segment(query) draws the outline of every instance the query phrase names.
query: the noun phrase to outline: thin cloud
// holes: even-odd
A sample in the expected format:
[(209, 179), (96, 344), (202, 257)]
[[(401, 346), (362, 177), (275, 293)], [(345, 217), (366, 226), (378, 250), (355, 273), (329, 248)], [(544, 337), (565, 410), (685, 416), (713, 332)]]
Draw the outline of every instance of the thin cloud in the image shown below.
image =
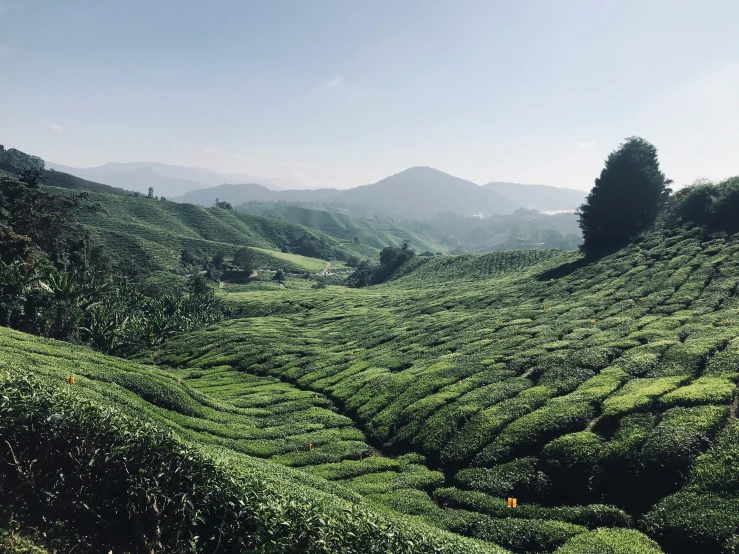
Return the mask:
[(344, 80), (343, 77), (335, 77), (335, 78), (331, 80), (326, 83), (326, 87), (334, 89), (339, 88), (344, 84)]
[(50, 129), (55, 133), (59, 135), (63, 134), (63, 127), (60, 125), (55, 123), (50, 125)]
[(210, 147), (210, 146), (203, 149), (204, 153), (209, 154), (217, 153), (218, 149), (215, 147)]
[(579, 142), (577, 146), (581, 149), (586, 150), (592, 149), (595, 145), (595, 141), (590, 140), (590, 141)]

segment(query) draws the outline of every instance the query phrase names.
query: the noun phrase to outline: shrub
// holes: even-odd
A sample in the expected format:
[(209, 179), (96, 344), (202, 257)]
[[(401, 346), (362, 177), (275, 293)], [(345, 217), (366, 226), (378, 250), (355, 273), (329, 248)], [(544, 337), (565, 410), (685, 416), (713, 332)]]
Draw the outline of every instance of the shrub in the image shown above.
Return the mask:
[(557, 550), (555, 554), (664, 554), (657, 543), (638, 531), (625, 529), (598, 529), (575, 536)]
[(552, 520), (557, 520), (581, 525), (589, 528), (604, 527), (628, 527), (632, 524), (630, 516), (620, 509), (614, 506), (595, 504), (579, 506), (545, 506), (528, 503), (519, 503), (518, 507), (514, 510), (507, 507), (507, 502), (503, 497), (490, 495), (482, 492), (461, 490), (454, 488), (439, 488), (434, 491), (434, 497), (443, 507), (459, 508), (483, 513), (496, 518), (514, 518)]
[(342, 504), (328, 496), (304, 494), (288, 481), (267, 477), (268, 463), (246, 474), (231, 464), (218, 464), (214, 459), (143, 420), (75, 397), (57, 387), (15, 370), (0, 372), (0, 440), (13, 449), (0, 451), (0, 500), (4, 515), (46, 534), (48, 540), (68, 552), (72, 545), (84, 551), (123, 551), (160, 550), (175, 553), (209, 552), (240, 553), (254, 548), (264, 553), (321, 552), (351, 553), (420, 552), (496, 552), (496, 548), (449, 536), (448, 540), (410, 524), (406, 530), (358, 505)]
[(672, 554), (693, 554), (699, 552), (722, 554), (729, 554), (726, 543), (732, 539), (739, 525), (739, 500), (721, 495), (680, 492), (660, 501), (644, 517), (643, 524), (645, 532)]
[(658, 472), (663, 472), (667, 468), (686, 469), (698, 454), (707, 447), (718, 427), (728, 415), (728, 408), (720, 406), (699, 406), (690, 408), (679, 407), (670, 409), (664, 414), (663, 419), (651, 432), (642, 448), (641, 459), (648, 464), (653, 464), (659, 468)]
[(515, 553), (530, 554), (542, 552), (550, 552), (564, 544), (573, 537), (587, 531), (584, 527), (563, 522), (531, 519), (499, 519), (495, 520), (484, 520), (474, 527), (472, 533), (474, 537), (495, 543)]
[(538, 469), (538, 458), (530, 457), (520, 459), (490, 468), (470, 468), (461, 470), (456, 474), (455, 479), (470, 488), (488, 493), (499, 497), (514, 496), (527, 500), (539, 498), (545, 493), (549, 486), (549, 481), (545, 474)]

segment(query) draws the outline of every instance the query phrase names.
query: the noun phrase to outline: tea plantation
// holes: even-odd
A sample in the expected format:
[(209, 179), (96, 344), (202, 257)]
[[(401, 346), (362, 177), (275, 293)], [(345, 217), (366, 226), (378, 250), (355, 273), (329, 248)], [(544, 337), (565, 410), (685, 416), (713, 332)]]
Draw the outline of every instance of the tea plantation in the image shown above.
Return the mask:
[[(732, 553), (739, 549), (739, 438), (737, 382), (739, 375), (739, 239), (690, 229), (650, 233), (622, 250), (597, 260), (582, 260), (579, 254), (544, 250), (413, 258), (385, 284), (357, 290), (340, 286), (249, 289), (226, 287), (218, 294), (236, 317), (168, 341), (164, 346), (127, 361), (0, 328), (0, 444), (17, 445), (0, 451), (4, 502), (20, 530), (44, 530), (46, 542), (63, 552), (73, 542), (90, 551), (243, 552), (498, 552), (580, 554)], [(517, 507), (509, 509), (506, 498), (516, 497)], [(144, 511), (148, 527), (134, 514)]]
[[(603, 541), (624, 552), (732, 552), (739, 539), (739, 489), (734, 486), (737, 450), (736, 385), (739, 363), (738, 240), (719, 236), (705, 237), (697, 231), (666, 231), (649, 235), (615, 254), (585, 264), (576, 253), (516, 252), (413, 260), (384, 285), (358, 290), (330, 286), (325, 290), (275, 291), (225, 294), (225, 299), (243, 318), (171, 342), (151, 359), (167, 367), (272, 377), (328, 399), (366, 435), (367, 444), (384, 454), (368, 459), (330, 461), (316, 449), (280, 458), (280, 462), (320, 477), (341, 481), (380, 506), (424, 519), (440, 528), (498, 544), (513, 552), (605, 552)], [(386, 464), (414, 455), (432, 472), (406, 475)], [(505, 498), (518, 499), (517, 509), (508, 509)]]
[[(143, 198), (88, 192), (90, 204), (98, 205), (99, 210), (88, 213), (82, 213), (80, 219), (89, 231), (95, 244), (102, 246), (116, 262), (163, 273), (171, 272), (178, 267), (182, 249), (197, 250), (210, 257), (218, 253), (230, 256), (242, 246), (253, 247), (257, 253), (256, 263), (259, 268), (281, 269), (292, 272), (321, 271), (326, 263), (319, 258), (333, 259), (332, 267), (346, 267), (340, 262), (352, 256), (362, 260), (378, 258), (379, 250), (369, 246), (341, 240), (290, 222), (217, 208), (204, 208), (200, 206)], [(69, 194), (70, 190), (49, 188), (52, 192)]]

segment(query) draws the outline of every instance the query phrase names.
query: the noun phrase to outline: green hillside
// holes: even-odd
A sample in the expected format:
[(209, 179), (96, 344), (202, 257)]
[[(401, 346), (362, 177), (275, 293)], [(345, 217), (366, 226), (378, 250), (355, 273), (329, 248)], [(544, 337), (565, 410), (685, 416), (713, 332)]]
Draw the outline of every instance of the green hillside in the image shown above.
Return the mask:
[(355, 237), (359, 238), (360, 243), (379, 249), (389, 246), (398, 247), (405, 241), (419, 251), (446, 251), (450, 246), (420, 231), (415, 231), (389, 221), (378, 221), (356, 218), (343, 214), (294, 206), (279, 206), (266, 213), (268, 217), (287, 220), (322, 232), (345, 241), (351, 241)]
[[(220, 293), (238, 317), (170, 340), (161, 348), (139, 355), (138, 364), (4, 329), (0, 331), (1, 415), (15, 424), (0, 426), (0, 439), (23, 445), (23, 459), (38, 459), (37, 445), (54, 436), (52, 452), (81, 451), (75, 463), (91, 467), (64, 484), (44, 477), (38, 494), (59, 494), (60, 487), (80, 492), (77, 501), (96, 511), (118, 510), (115, 497), (99, 506), (89, 487), (129, 464), (147, 480), (150, 465), (184, 464), (182, 472), (148, 482), (163, 507), (189, 487), (192, 502), (204, 507), (197, 524), (184, 512), (187, 532), (170, 513), (160, 542), (170, 544), (177, 532), (214, 538), (220, 521), (229, 521), (221, 549), (234, 552), (236, 536), (251, 537), (242, 546), (264, 552), (311, 552), (327, 534), (323, 521), (335, 527), (330, 552), (370, 552), (369, 543), (386, 552), (491, 552), (583, 554), (595, 552), (642, 553), (732, 552), (739, 538), (739, 492), (734, 469), (737, 444), (739, 239), (684, 230), (656, 232), (600, 260), (583, 260), (578, 254), (539, 250), (414, 259), (383, 285), (357, 290), (339, 286)], [(89, 514), (81, 509), (61, 517), (73, 538), (93, 544), (108, 533), (103, 527), (83, 530)], [(47, 452), (37, 470), (42, 477), (72, 462)], [(39, 520), (19, 507), (13, 516), (27, 529), (39, 529)], [(256, 518), (243, 521), (230, 510), (238, 497)], [(113, 451), (148, 453), (97, 460), (100, 446)], [(278, 512), (286, 517), (284, 527), (272, 528)], [(49, 529), (46, 542), (65, 540)], [(515, 497), (519, 506), (508, 509), (505, 498)], [(128, 519), (116, 519), (123, 537)], [(406, 551), (395, 540), (413, 542)], [(59, 420), (71, 431), (58, 433)], [(126, 429), (143, 429), (130, 437)]]
[(378, 251), (370, 246), (341, 241), (316, 231), (288, 222), (215, 208), (205, 208), (191, 204), (182, 204), (145, 198), (127, 197), (90, 193), (89, 201), (100, 206), (100, 211), (82, 214), (81, 220), (89, 230), (95, 242), (104, 245), (106, 250), (117, 262), (130, 264), (156, 272), (170, 272), (179, 267), (179, 256), (183, 249), (198, 250), (211, 257), (219, 252), (230, 255), (243, 246), (254, 247), (258, 253), (257, 266), (298, 272), (307, 271), (320, 271), (326, 264), (319, 259), (326, 256), (337, 261), (334, 266), (341, 266), (340, 262), (353, 257), (363, 259), (377, 257)]
[[(335, 475), (351, 475), (358, 491), (402, 513), (419, 515), (440, 528), (487, 540), (517, 552), (606, 552), (589, 549), (603, 541), (621, 544), (619, 552), (659, 552), (652, 540), (665, 552), (730, 552), (739, 539), (739, 491), (731, 469), (736, 458), (736, 386), (739, 364), (739, 307), (737, 303), (739, 239), (670, 231), (653, 234), (612, 255), (586, 265), (575, 253), (503, 253), (484, 256), (442, 257), (411, 267), (388, 284), (357, 290), (329, 286), (326, 290), (227, 294), (225, 299), (245, 317), (218, 330), (200, 331), (171, 342), (154, 356), (160, 364), (201, 370), (237, 371), (272, 377), (330, 400), (364, 432), (369, 445), (390, 456), (422, 455), (427, 467), (444, 476), (427, 482), (421, 491), (398, 485), (365, 469), (339, 461)], [(323, 461), (309, 455), (291, 463), (317, 475), (327, 475)], [(520, 505), (514, 511), (505, 507), (505, 497), (515, 495)], [(625, 530), (602, 535), (585, 533), (603, 527)], [(445, 273), (455, 278), (453, 288), (441, 276)], [(273, 340), (277, 336), (290, 336), (290, 341)]]

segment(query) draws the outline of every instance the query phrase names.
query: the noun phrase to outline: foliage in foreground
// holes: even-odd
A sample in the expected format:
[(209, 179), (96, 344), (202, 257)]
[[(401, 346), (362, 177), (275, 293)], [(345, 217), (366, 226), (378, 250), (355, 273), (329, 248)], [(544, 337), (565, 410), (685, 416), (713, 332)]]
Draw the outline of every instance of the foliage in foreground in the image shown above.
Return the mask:
[(270, 469), (248, 473), (236, 471), (140, 418), (76, 397), (71, 386), (65, 389), (10, 367), (0, 374), (0, 440), (9, 447), (0, 451), (0, 494), (3, 524), (12, 519), (44, 533), (52, 546), (86, 551), (173, 552), (206, 552), (321, 553), (485, 553), (504, 552), (500, 549), (408, 524), (404, 526), (356, 504), (341, 503), (335, 498), (299, 493), (293, 484), (259, 477)]
[(216, 298), (199, 275), (192, 277), (189, 290), (145, 291), (134, 282), (119, 275), (120, 268), (114, 268), (107, 253), (99, 247), (93, 246), (86, 230), (78, 221), (79, 214), (95, 208), (88, 205), (85, 195), (59, 195), (48, 192), (40, 187), (43, 165), (24, 171), (21, 179), (0, 176), (0, 324), (44, 336), (75, 342), (83, 342), (107, 353), (126, 354), (159, 344), (171, 336), (219, 320), (222, 314)]

